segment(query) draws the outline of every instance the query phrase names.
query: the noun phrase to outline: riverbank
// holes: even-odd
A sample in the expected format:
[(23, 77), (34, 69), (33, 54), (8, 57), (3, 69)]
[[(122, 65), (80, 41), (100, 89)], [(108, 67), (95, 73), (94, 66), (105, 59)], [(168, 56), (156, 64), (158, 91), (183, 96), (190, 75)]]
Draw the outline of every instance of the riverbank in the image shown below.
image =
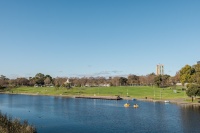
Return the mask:
[(14, 88), (6, 90), (0, 93), (13, 94), (30, 95), (41, 96), (39, 95), (46, 96), (67, 97), (71, 98), (80, 97), (88, 97), (92, 98), (99, 97), (107, 97), (107, 99), (119, 96), (123, 99), (128, 99), (130, 100), (135, 99), (143, 101), (156, 102), (163, 102), (166, 100), (170, 101), (170, 103), (172, 103), (182, 105), (200, 105), (198, 102), (199, 99), (194, 100), (194, 102), (191, 101), (191, 98), (187, 97), (186, 93), (180, 88), (182, 87), (178, 87), (174, 90), (170, 88), (160, 88), (145, 86), (129, 86), (109, 87), (76, 87), (69, 89), (64, 88), (44, 87), (27, 87), (23, 86), (25, 87)]
[[(120, 97), (120, 99), (128, 100), (132, 100), (148, 102), (156, 102), (165, 103), (166, 100), (170, 102), (169, 103), (180, 105), (189, 106), (200, 106), (200, 102), (199, 104), (197, 101), (192, 102), (191, 100), (187, 100), (190, 98), (182, 98), (166, 99), (160, 99), (144, 98), (127, 97)], [(16, 93), (4, 92), (0, 92), (2, 94), (7, 94), (22, 95), (39, 96), (51, 96), (58, 97), (75, 98), (84, 98), (95, 99), (114, 100), (120, 100), (116, 98), (118, 97), (116, 96), (101, 96), (99, 95), (100, 96), (93, 95), (95, 96), (88, 95), (90, 96), (86, 95), (64, 95), (60, 94), (58, 95), (54, 95), (34, 93)]]
[(176, 90), (174, 90), (170, 88), (160, 88), (148, 86), (127, 86), (107, 87), (74, 87), (70, 89), (69, 89), (62, 87), (58, 88), (50, 87), (28, 87), (24, 86), (22, 87), (14, 88), (5, 90), (4, 92), (17, 94), (20, 93), (30, 94), (37, 95), (52, 95), (73, 96), (77, 95), (84, 96), (112, 96), (129, 97), (133, 97), (137, 98), (142, 99), (146, 97), (149, 99), (155, 99), (157, 100), (162, 99), (166, 99), (185, 98), (186, 96), (185, 91), (182, 91), (180, 87), (177, 87)]
[(75, 96), (73, 97), (78, 98), (91, 99), (96, 99), (109, 100), (121, 100), (123, 99), (119, 96)]
[(136, 99), (138, 98), (125, 97), (121, 97), (122, 99), (127, 100), (131, 100), (138, 101), (136, 100), (140, 101), (149, 102), (153, 102), (166, 103), (167, 100), (167, 103), (175, 104), (179, 105), (190, 106), (200, 106), (200, 102), (199, 104), (197, 101), (192, 102), (191, 100), (187, 100), (190, 99), (190, 98), (185, 99), (187, 98), (182, 98), (168, 99), (169, 100), (163, 99), (156, 100), (154, 99), (147, 99), (149, 98), (145, 99), (147, 98), (142, 99), (144, 98), (140, 98)]
[(27, 121), (24, 121), (22, 124), (18, 119), (12, 120), (12, 118), (7, 116), (8, 115), (3, 115), (0, 111), (0, 133), (37, 133), (36, 128), (31, 125), (29, 125)]

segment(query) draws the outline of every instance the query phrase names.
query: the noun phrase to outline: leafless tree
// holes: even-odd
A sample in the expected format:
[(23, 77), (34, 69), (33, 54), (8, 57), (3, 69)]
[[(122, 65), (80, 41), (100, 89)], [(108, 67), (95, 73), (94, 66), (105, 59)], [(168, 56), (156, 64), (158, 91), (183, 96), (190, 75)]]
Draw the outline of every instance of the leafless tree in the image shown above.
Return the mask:
[(9, 82), (9, 86), (12, 87), (16, 87), (17, 86), (17, 82), (16, 79), (11, 79), (7, 82)]
[(113, 77), (111, 80), (111, 84), (114, 86), (120, 86), (120, 77)]
[(88, 78), (87, 80), (87, 77), (82, 77), (80, 80), (81, 86), (85, 86), (87, 82)]
[(25, 85), (25, 86), (29, 85), (29, 80), (25, 78), (18, 78), (16, 79), (17, 85), (17, 86), (21, 86)]
[(58, 87), (60, 87), (64, 85), (64, 84), (67, 80), (67, 78), (62, 78), (58, 77), (53, 80), (54, 81), (54, 85)]
[(44, 81), (45, 85), (49, 85), (51, 82), (51, 81), (50, 77), (46, 77), (46, 79)]

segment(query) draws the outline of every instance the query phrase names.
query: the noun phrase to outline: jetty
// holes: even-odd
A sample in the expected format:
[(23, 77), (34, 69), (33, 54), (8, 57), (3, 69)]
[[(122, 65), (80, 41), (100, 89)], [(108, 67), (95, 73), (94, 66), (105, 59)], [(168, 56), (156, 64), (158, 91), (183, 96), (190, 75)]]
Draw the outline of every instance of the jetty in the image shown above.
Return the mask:
[(110, 100), (119, 100), (123, 99), (119, 96), (75, 96), (75, 98), (79, 98), (92, 99), (97, 99)]

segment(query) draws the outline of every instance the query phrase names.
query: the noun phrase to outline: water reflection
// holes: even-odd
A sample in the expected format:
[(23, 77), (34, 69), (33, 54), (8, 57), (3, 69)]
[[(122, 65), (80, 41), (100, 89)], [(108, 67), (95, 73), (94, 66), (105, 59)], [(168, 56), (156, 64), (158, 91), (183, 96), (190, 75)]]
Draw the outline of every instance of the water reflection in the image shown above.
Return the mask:
[(200, 106), (190, 105), (181, 105), (181, 115), (182, 121), (181, 121), (183, 125), (183, 131), (189, 133), (199, 133), (199, 129), (198, 129), (200, 121)]

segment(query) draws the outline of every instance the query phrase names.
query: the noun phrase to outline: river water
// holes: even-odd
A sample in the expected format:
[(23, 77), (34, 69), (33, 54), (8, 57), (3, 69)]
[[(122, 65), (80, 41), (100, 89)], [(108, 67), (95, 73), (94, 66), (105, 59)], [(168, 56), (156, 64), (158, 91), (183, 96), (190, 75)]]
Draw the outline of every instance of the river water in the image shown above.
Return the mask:
[[(148, 102), (134, 101), (130, 100), (128, 101), (132, 106), (128, 108), (124, 108), (123, 105), (127, 102), (126, 100), (114, 101), (110, 100), (80, 99), (59, 97), (43, 96), (12, 95), (4, 94), (0, 94), (0, 111), (4, 114), (6, 114), (15, 118), (19, 118), (22, 120), (28, 120), (28, 122), (36, 127), (39, 133), (107, 133), (200, 133), (200, 107), (184, 106), (180, 106), (173, 104), (169, 104)], [(136, 102), (140, 107), (136, 109), (132, 107)]]

